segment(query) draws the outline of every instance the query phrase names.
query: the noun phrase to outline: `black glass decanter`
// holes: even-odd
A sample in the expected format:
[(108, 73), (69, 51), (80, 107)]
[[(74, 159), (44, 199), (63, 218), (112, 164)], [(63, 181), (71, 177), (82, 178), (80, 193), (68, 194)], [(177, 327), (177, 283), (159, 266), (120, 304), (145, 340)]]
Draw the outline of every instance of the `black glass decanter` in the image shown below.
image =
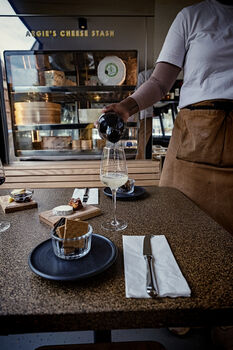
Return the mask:
[(125, 124), (123, 120), (117, 113), (113, 112), (106, 112), (99, 117), (98, 124), (98, 130), (101, 138), (109, 141), (112, 143), (117, 143), (123, 135), (125, 126)]

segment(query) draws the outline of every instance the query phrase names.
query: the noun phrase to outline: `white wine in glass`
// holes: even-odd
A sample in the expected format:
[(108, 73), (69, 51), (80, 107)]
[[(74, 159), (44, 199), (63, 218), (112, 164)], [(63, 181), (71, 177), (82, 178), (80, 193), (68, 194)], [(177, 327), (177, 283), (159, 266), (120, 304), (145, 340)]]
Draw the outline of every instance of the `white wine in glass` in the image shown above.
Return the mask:
[(100, 179), (102, 183), (110, 188), (112, 192), (113, 210), (113, 216), (112, 220), (102, 223), (102, 227), (107, 230), (116, 231), (123, 230), (127, 227), (127, 223), (120, 219), (116, 219), (116, 193), (118, 188), (126, 183), (128, 179), (128, 174), (126, 162), (125, 153), (123, 148), (116, 145), (111, 146), (113, 147), (104, 147), (101, 162), (100, 175)]
[[(5, 173), (4, 168), (2, 164), (1, 159), (0, 160), (0, 185), (2, 185), (5, 181)], [(10, 223), (5, 221), (0, 221), (0, 232), (4, 232), (5, 231), (10, 227)]]

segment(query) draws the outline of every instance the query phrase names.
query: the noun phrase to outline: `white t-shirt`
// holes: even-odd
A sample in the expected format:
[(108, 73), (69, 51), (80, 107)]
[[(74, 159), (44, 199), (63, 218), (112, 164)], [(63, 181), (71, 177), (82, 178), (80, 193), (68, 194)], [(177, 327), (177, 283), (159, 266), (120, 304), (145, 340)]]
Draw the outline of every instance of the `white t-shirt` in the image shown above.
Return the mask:
[(187, 7), (180, 11), (174, 21), (169, 30), (162, 49), (158, 58), (157, 62), (167, 62), (183, 68), (184, 72), (183, 84), (181, 89), (179, 107), (182, 108), (190, 104), (211, 99), (233, 99), (233, 5), (226, 5), (222, 4), (216, 0), (207, 0), (197, 4)]

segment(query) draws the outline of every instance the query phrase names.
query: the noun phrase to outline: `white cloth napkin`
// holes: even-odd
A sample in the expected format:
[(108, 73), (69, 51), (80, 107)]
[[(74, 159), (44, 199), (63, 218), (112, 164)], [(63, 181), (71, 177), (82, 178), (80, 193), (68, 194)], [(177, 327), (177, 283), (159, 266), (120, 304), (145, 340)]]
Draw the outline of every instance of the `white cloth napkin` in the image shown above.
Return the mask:
[[(153, 258), (153, 265), (158, 284), (159, 294), (160, 297), (190, 297), (191, 291), (175, 259), (165, 236), (163, 235), (159, 235), (151, 237), (151, 243)], [(144, 236), (129, 236), (123, 235), (123, 242), (124, 264), (126, 296), (128, 298), (150, 298), (146, 291), (146, 278), (147, 272), (145, 259), (143, 255), (143, 244)]]
[[(87, 200), (86, 204), (98, 204), (99, 200), (98, 192), (98, 188), (91, 188), (90, 187), (88, 197), (89, 195), (88, 202)], [(83, 197), (85, 192), (85, 188), (80, 188), (82, 189), (75, 189), (73, 193), (72, 198), (80, 198), (82, 202), (83, 201)]]

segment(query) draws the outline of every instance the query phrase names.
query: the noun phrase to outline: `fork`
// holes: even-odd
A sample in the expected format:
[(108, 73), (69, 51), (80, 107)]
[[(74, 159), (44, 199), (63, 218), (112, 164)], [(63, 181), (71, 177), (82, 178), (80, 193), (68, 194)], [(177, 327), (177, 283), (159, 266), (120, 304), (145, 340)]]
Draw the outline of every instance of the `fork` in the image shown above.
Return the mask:
[(87, 188), (86, 187), (85, 192), (83, 196), (83, 203), (87, 203), (87, 202), (89, 198), (89, 188)]

